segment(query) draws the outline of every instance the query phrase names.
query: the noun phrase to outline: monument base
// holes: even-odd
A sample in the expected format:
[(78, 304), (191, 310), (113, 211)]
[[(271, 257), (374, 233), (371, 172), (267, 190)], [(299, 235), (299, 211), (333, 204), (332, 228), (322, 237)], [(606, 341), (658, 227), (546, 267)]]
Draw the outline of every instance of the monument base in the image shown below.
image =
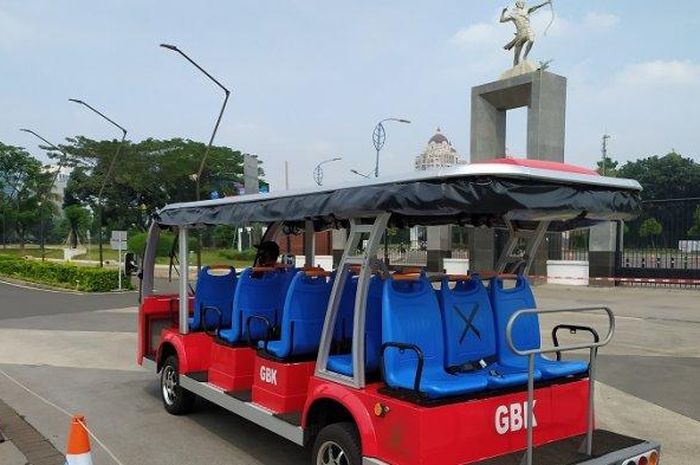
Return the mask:
[(501, 80), (512, 78), (521, 75), (534, 72), (538, 70), (538, 66), (529, 61), (524, 61), (501, 74), (499, 78)]

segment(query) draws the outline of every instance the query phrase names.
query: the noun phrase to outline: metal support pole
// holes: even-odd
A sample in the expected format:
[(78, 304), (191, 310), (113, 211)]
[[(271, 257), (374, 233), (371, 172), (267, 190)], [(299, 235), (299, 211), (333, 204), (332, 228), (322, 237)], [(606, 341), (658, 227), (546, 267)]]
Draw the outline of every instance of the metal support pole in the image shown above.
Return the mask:
[(592, 347), (590, 353), (589, 376), (589, 390), (588, 405), (587, 428), (587, 432), (585, 444), (585, 452), (588, 456), (592, 456), (593, 433), (595, 413), (594, 409), (595, 401), (595, 389), (596, 367), (598, 347)]
[(179, 328), (180, 334), (185, 335), (189, 333), (188, 321), (189, 315), (189, 307), (188, 284), (189, 273), (188, 258), (188, 233), (186, 225), (179, 228), (179, 260), (180, 264), (179, 297)]
[(304, 241), (305, 266), (310, 267), (314, 266), (315, 252), (315, 233), (313, 223), (311, 220), (306, 220), (305, 224)]
[(44, 210), (45, 206), (43, 202), (40, 206), (40, 240), (41, 256), (41, 260), (45, 262), (45, 245), (44, 228)]
[(533, 461), (533, 435), (534, 411), (533, 407), (534, 401), (534, 381), (535, 359), (535, 353), (528, 355), (528, 394), (526, 418), (527, 424), (527, 450), (523, 462), (527, 465), (532, 465)]

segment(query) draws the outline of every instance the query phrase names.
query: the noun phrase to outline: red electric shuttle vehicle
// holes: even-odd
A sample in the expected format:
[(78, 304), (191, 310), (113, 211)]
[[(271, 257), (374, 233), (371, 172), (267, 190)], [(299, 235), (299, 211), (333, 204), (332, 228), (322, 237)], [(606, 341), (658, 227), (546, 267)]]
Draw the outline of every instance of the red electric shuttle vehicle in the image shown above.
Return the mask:
[[(234, 197), (165, 206), (154, 218), (143, 259), (142, 296), (139, 318), (138, 362), (160, 374), (163, 404), (170, 414), (186, 414), (199, 396), (310, 450), (312, 465), (520, 465), (657, 465), (660, 445), (594, 427), (594, 386), (597, 350), (611, 341), (616, 321), (611, 310), (605, 307), (538, 309), (526, 276), (545, 234), (589, 227), (603, 221), (629, 220), (639, 213), (641, 186), (634, 180), (603, 177), (587, 169), (551, 162), (506, 159), (398, 177), (379, 178), (331, 188)], [(445, 224), (504, 229), (510, 235), (493, 273), (461, 275), (429, 274), (421, 269), (389, 270), (376, 255), (387, 228)], [(287, 234), (304, 234), (306, 267), (265, 264), (238, 271), (226, 266), (206, 266), (198, 274), (195, 286), (188, 284), (188, 232), (209, 225), (244, 225), (253, 222), (268, 224), (263, 240), (282, 241)], [(158, 295), (154, 290), (154, 264), (159, 235), (164, 229), (178, 232), (179, 295)], [(583, 312), (597, 312), (607, 317), (606, 334), (562, 320), (555, 331), (578, 332), (572, 344), (541, 343), (540, 316), (569, 318)], [(335, 270), (314, 269), (313, 232), (328, 229), (344, 230), (345, 248)], [(585, 351), (586, 359), (561, 356), (573, 350)]]

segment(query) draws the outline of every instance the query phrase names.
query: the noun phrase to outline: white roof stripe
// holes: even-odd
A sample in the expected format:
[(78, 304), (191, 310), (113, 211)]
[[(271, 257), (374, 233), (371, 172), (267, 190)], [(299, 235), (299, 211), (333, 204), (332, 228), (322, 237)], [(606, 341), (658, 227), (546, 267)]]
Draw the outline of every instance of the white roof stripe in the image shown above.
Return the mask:
[(176, 203), (165, 206), (161, 211), (165, 211), (182, 208), (199, 207), (208, 207), (260, 201), (333, 191), (341, 189), (361, 188), (371, 186), (437, 179), (444, 179), (466, 177), (493, 176), (505, 178), (530, 179), (544, 180), (556, 183), (586, 185), (598, 187), (605, 187), (625, 190), (642, 191), (641, 185), (635, 180), (592, 175), (570, 172), (499, 163), (476, 163), (401, 175), (372, 178), (334, 186), (300, 189), (262, 194), (235, 196), (212, 200)]

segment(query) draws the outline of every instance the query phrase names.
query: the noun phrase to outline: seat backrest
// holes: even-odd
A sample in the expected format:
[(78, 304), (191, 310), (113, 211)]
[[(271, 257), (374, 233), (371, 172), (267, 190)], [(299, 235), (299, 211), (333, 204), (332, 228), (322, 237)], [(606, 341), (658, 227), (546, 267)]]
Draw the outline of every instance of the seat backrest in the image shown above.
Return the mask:
[(335, 324), (333, 339), (337, 342), (344, 342), (352, 339), (353, 329), (353, 320), (355, 300), (359, 280), (356, 274), (349, 273), (346, 280), (340, 302)]
[[(382, 307), (383, 279), (377, 275), (373, 275), (370, 279), (368, 289), (366, 309), (365, 332), (366, 337), (365, 341), (366, 365), (368, 370), (376, 370), (379, 366), (382, 332)], [(347, 342), (352, 341), (354, 326), (354, 313), (355, 299), (359, 278), (355, 275), (350, 275), (346, 283), (341, 301), (334, 332), (334, 340)]]
[[(509, 349), (506, 339), (506, 326), (511, 316), (518, 310), (536, 308), (536, 303), (529, 283), (526, 277), (519, 275), (516, 280), (515, 286), (511, 288), (504, 288), (502, 279), (497, 277), (491, 279), (489, 285), (489, 294), (495, 317), (497, 337), (497, 345), (499, 360), (505, 363), (519, 357)], [(525, 315), (518, 318), (512, 330), (513, 341), (516, 347), (521, 350), (540, 348), (540, 330), (539, 319), (537, 315)]]
[[(244, 341), (248, 339), (247, 328), (247, 322), (250, 316), (257, 316), (267, 318), (273, 326), (278, 325), (280, 320), (284, 303), (293, 272), (281, 269), (277, 269), (269, 271), (256, 271), (252, 268), (246, 268), (239, 277), (233, 305), (232, 326), (234, 336), (233, 341)], [(261, 321), (253, 319), (250, 324), (251, 332), (250, 338), (255, 340), (262, 339), (265, 335), (267, 328)]]
[[(441, 317), (437, 297), (428, 278), (424, 275), (415, 280), (397, 280), (393, 278), (387, 279), (384, 284), (382, 308), (382, 343), (388, 342), (414, 344), (420, 348), (424, 357), (424, 370), (439, 368), (444, 369), (444, 352)], [(398, 373), (407, 370), (415, 371), (417, 364), (417, 356), (413, 351), (405, 350), (402, 354), (399, 350), (388, 348), (384, 353), (385, 381), (390, 385), (397, 385)]]
[(497, 348), (494, 315), (487, 290), (479, 278), (461, 280), (454, 283), (454, 287), (450, 288), (450, 281), (446, 278), (442, 280), (439, 299), (441, 307), (443, 326), (445, 337), (445, 359), (446, 367), (457, 367), (487, 359), (492, 359), (496, 354)]
[(281, 327), (281, 343), (283, 348), (277, 355), (283, 357), (312, 354), (318, 350), (321, 334), (332, 286), (332, 280), (325, 276), (309, 276), (303, 271), (299, 271), (293, 278), (285, 299)]
[[(225, 269), (219, 268), (215, 269), (208, 266), (201, 269), (198, 276), (195, 293), (195, 298), (192, 329), (201, 329), (202, 325), (203, 307), (216, 307), (221, 313), (221, 327), (229, 327), (231, 324), (231, 311), (236, 290), (237, 284), (236, 270), (232, 267)], [(214, 328), (219, 321), (219, 314), (215, 311), (210, 310), (206, 312), (206, 328)]]

